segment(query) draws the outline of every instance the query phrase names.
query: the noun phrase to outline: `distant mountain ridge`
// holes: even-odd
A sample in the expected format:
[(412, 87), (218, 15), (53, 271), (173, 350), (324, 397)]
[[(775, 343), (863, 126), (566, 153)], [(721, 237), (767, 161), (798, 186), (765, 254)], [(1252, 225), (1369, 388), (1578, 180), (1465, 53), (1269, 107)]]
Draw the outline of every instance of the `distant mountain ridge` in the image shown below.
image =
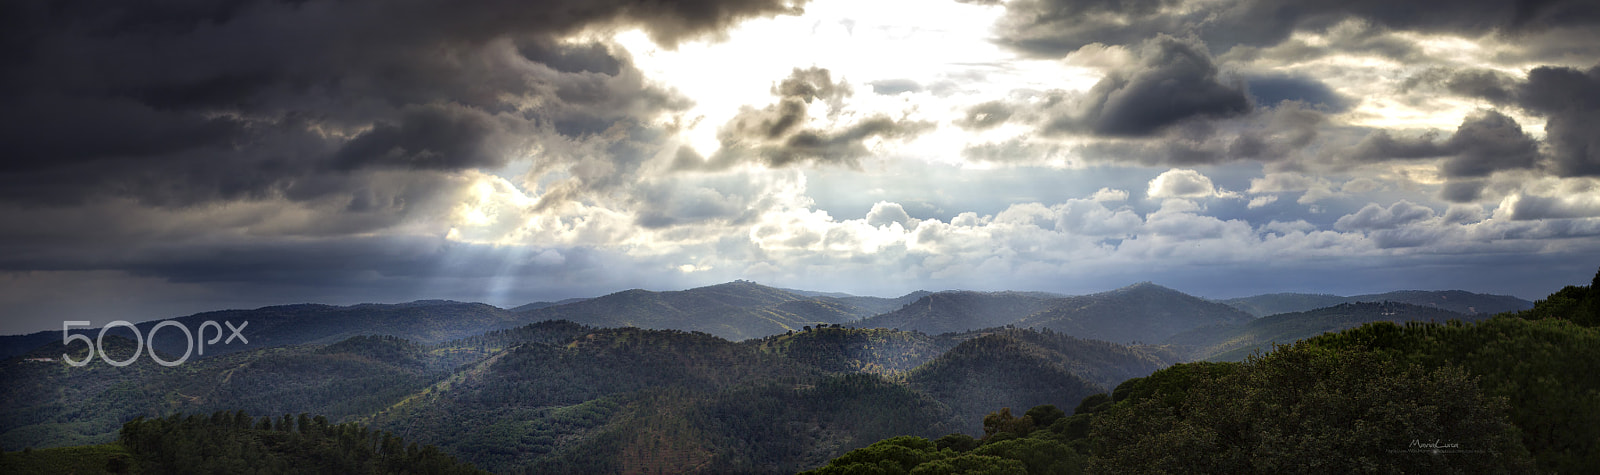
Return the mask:
[(1056, 296), (1050, 294), (1019, 292), (944, 291), (926, 294), (899, 309), (854, 322), (850, 326), (860, 328), (895, 328), (935, 334), (999, 327), (1017, 322), (1020, 318), (1048, 309), (1047, 302)]
[(1452, 320), (1471, 322), (1490, 318), (1490, 314), (1464, 314), (1437, 308), (1390, 301), (1346, 303), (1303, 312), (1285, 313), (1259, 318), (1240, 325), (1215, 325), (1197, 328), (1170, 337), (1163, 342), (1188, 349), (1188, 360), (1240, 361), (1253, 352), (1270, 350), (1273, 343), (1285, 344), (1378, 321), (1401, 323), (1410, 322), (1444, 322)]
[(1253, 319), (1250, 315), (1231, 307), (1206, 300), (1149, 282), (1143, 282), (1107, 292), (1059, 299), (1051, 302), (1051, 308), (1018, 321), (1016, 325), (1031, 328), (1048, 328), (1074, 336), (1120, 343), (1139, 341), (1146, 342), (1159, 342), (1175, 334), (1202, 326), (1221, 324), (1240, 324)]
[[(206, 357), (261, 347), (330, 342), (357, 335), (390, 335), (430, 344), (546, 320), (566, 320), (599, 327), (636, 326), (646, 328), (700, 331), (736, 341), (793, 331), (821, 324), (844, 324), (861, 328), (889, 328), (937, 334), (1011, 325), (1051, 329), (1084, 338), (1155, 342), (1199, 326), (1237, 320), (1217, 303), (1255, 315), (1305, 311), (1356, 301), (1392, 301), (1467, 313), (1489, 314), (1531, 308), (1533, 303), (1514, 297), (1455, 291), (1403, 291), (1347, 297), (1322, 294), (1271, 294), (1209, 302), (1149, 282), (1108, 292), (1070, 297), (1040, 292), (919, 291), (893, 298), (779, 289), (743, 280), (722, 284), (679, 291), (656, 292), (636, 289), (594, 298), (577, 298), (527, 304), (507, 310), (485, 304), (442, 300), (421, 300), (407, 303), (340, 306), (316, 304), (277, 305), (249, 310), (220, 310), (169, 319), (195, 331), (203, 320), (251, 322), (242, 332), (251, 342), (207, 347)], [(59, 329), (23, 335), (0, 336), (0, 358), (18, 355), (44, 344), (62, 341)], [(165, 333), (151, 345), (166, 354), (183, 354), (182, 338)], [(142, 334), (164, 319), (137, 323)], [(99, 328), (72, 331), (94, 338)]]
[(703, 332), (736, 341), (802, 329), (807, 326), (851, 322), (871, 315), (872, 310), (836, 297), (810, 297), (747, 281), (736, 281), (728, 283), (679, 291), (658, 292), (634, 289), (567, 304), (533, 309), (516, 314), (522, 321), (565, 320), (597, 327), (633, 327)]
[(1346, 303), (1365, 302), (1396, 302), (1436, 308), (1464, 314), (1478, 313), (1491, 315), (1506, 312), (1526, 310), (1533, 308), (1533, 302), (1512, 296), (1475, 293), (1457, 290), (1430, 291), (1404, 290), (1377, 294), (1366, 294), (1346, 297), (1328, 294), (1278, 293), (1218, 300), (1217, 301), (1259, 317), (1283, 313), (1302, 312)]
[(952, 291), (931, 293), (896, 311), (867, 318), (848, 325), (859, 328), (886, 328), (916, 331), (934, 334), (969, 331), (974, 329), (1010, 326), (1052, 330), (1076, 337), (1126, 343), (1135, 341), (1158, 342), (1172, 335), (1197, 327), (1218, 324), (1238, 324), (1251, 320), (1251, 316), (1232, 307), (1209, 301), (1149, 282), (1143, 282), (1111, 291), (1079, 296), (1067, 296), (1038, 292), (990, 292)]

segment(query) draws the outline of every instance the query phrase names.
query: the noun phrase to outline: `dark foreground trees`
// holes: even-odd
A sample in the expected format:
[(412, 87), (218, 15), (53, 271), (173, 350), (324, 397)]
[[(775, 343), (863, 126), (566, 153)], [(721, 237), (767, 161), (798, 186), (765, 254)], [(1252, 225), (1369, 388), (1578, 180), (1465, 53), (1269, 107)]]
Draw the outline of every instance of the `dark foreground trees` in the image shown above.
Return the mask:
[(435, 447), (409, 444), (387, 432), (375, 432), (354, 423), (331, 425), (322, 416), (293, 418), (286, 414), (276, 419), (264, 417), (258, 421), (241, 412), (218, 412), (209, 417), (196, 415), (134, 420), (124, 425), (118, 441), (136, 456), (141, 471), (148, 473), (314, 473), (473, 474), (484, 473), (441, 452)]
[[(1089, 469), (1098, 472), (1177, 473), (1453, 473), (1468, 472), (1511, 473), (1531, 471), (1531, 459), (1508, 417), (1505, 399), (1486, 396), (1462, 369), (1448, 366), (1431, 370), (1387, 359), (1371, 352), (1338, 351), (1302, 344), (1248, 360), (1232, 371), (1157, 388), (1111, 405), (1096, 417), (1089, 434), (1093, 456)], [(1135, 384), (1161, 386), (1167, 376), (1159, 373)]]

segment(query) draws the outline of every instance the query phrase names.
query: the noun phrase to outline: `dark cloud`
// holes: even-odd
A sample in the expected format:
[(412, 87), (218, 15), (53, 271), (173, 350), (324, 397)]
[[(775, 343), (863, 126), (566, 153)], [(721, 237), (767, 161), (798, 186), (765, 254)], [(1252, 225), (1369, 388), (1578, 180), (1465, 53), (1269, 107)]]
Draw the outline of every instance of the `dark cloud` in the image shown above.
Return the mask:
[(1505, 73), (1493, 70), (1477, 69), (1452, 70), (1444, 68), (1432, 68), (1403, 82), (1403, 89), (1409, 90), (1423, 84), (1430, 83), (1444, 87), (1449, 92), (1458, 95), (1487, 99), (1496, 104), (1509, 104), (1515, 101), (1517, 79)]
[(1242, 160), (1266, 162), (1283, 162), (1315, 142), (1328, 119), (1327, 113), (1299, 102), (1283, 102), (1274, 107), (1260, 108), (1248, 115), (1225, 120), (1189, 120), (1167, 128), (1150, 137), (1095, 141), (1081, 147), (1077, 150), (1086, 158), (1094, 161), (1152, 166), (1196, 166)]
[(1473, 202), (1481, 198), (1486, 185), (1485, 181), (1479, 180), (1450, 180), (1441, 189), (1439, 193), (1439, 197), (1444, 200), (1456, 203), (1468, 203)]
[(1377, 130), (1372, 132), (1350, 151), (1351, 157), (1364, 161), (1381, 161), (1393, 159), (1409, 159), (1432, 158), (1448, 155), (1450, 150), (1438, 141), (1438, 134), (1430, 131), (1417, 137), (1396, 137), (1386, 130)]
[(1279, 76), (1259, 76), (1251, 77), (1246, 80), (1250, 94), (1258, 104), (1277, 104), (1284, 101), (1295, 101), (1337, 113), (1349, 110), (1356, 101), (1335, 92), (1325, 84), (1313, 78), (1277, 75)]
[(968, 109), (964, 117), (955, 121), (956, 125), (969, 130), (985, 130), (1002, 124), (1009, 120), (1013, 114), (1013, 105), (1000, 101), (991, 101), (974, 106)]
[(385, 166), (422, 169), (458, 169), (503, 166), (509, 159), (519, 158), (510, 151), (489, 142), (499, 134), (501, 127), (494, 118), (480, 110), (457, 106), (420, 106), (403, 112), (398, 123), (381, 122), (372, 129), (345, 143), (337, 155), (338, 167), (346, 169), (362, 168), (369, 166)]
[(782, 141), (780, 146), (765, 148), (759, 152), (770, 166), (783, 166), (798, 162), (809, 161), (854, 165), (858, 159), (868, 156), (870, 152), (864, 145), (865, 140), (875, 137), (890, 139), (901, 139), (914, 137), (932, 128), (932, 124), (913, 121), (898, 121), (882, 115), (874, 115), (838, 131), (804, 130), (791, 135)]
[(1454, 155), (1441, 165), (1441, 172), (1448, 177), (1485, 177), (1497, 170), (1532, 168), (1537, 164), (1540, 156), (1537, 142), (1525, 133), (1516, 121), (1496, 111), (1491, 110), (1467, 118), (1444, 146)]
[(1519, 103), (1524, 107), (1548, 118), (1545, 128), (1551, 150), (1554, 172), (1562, 176), (1600, 176), (1600, 133), (1595, 132), (1600, 129), (1600, 65), (1584, 71), (1561, 67), (1542, 67), (1533, 69), (1519, 91)]
[(1184, 120), (1224, 118), (1246, 114), (1254, 108), (1241, 80), (1223, 78), (1210, 55), (1196, 40), (1160, 35), (1139, 47), (1137, 63), (1114, 68), (1089, 90), (1078, 111), (1050, 119), (1043, 129), (1047, 134), (1080, 133), (1119, 137), (1148, 136)]
[(1285, 41), (1294, 31), (1323, 31), (1348, 19), (1361, 19), (1380, 31), (1395, 30), (1434, 33), (1450, 32), (1470, 35), (1498, 33), (1513, 37), (1546, 30), (1592, 28), (1600, 19), (1600, 7), (1586, 0), (1567, 0), (1512, 2), (1493, 0), (1399, 2), (1378, 0), (1340, 1), (1241, 0), (1220, 2), (1201, 2), (1177, 0), (1020, 0), (1006, 3), (1006, 14), (995, 27), (1001, 43), (1033, 55), (1059, 57), (1093, 43), (1120, 45), (1133, 44), (1159, 34), (1195, 35), (1220, 52), (1238, 46), (1273, 46)]
[(851, 124), (824, 129), (807, 127), (813, 101), (826, 106), (824, 116), (837, 119), (845, 101), (854, 92), (844, 81), (834, 82), (828, 69), (812, 67), (805, 69), (795, 68), (792, 74), (773, 87), (772, 93), (780, 98), (778, 103), (761, 109), (746, 106), (717, 132), (721, 147), (710, 157), (701, 161), (680, 149), (673, 163), (675, 170), (720, 170), (745, 161), (757, 161), (774, 168), (801, 163), (816, 163), (855, 166), (859, 159), (871, 155), (865, 143), (868, 139), (877, 138), (894, 140), (912, 138), (933, 128), (933, 124), (921, 121), (897, 120), (880, 114), (869, 116)]
[(835, 109), (839, 108), (845, 98), (853, 95), (853, 89), (844, 81), (834, 82), (828, 69), (813, 67), (805, 69), (795, 68), (792, 74), (773, 87), (772, 93), (782, 98), (797, 100), (809, 104), (815, 99), (820, 99)]
[(1181, 4), (1181, 0), (1015, 0), (1006, 4), (1006, 14), (995, 27), (1002, 43), (1029, 53), (1048, 56), (1061, 56), (1093, 43), (1120, 45), (1133, 44), (1161, 33), (1183, 34), (1194, 30), (1191, 24), (1194, 20), (1181, 15), (1172, 15), (1164, 13), (1168, 8)]
[(1447, 177), (1485, 177), (1499, 170), (1535, 168), (1541, 159), (1537, 141), (1525, 133), (1515, 120), (1497, 111), (1490, 110), (1466, 117), (1455, 133), (1445, 140), (1439, 140), (1437, 134), (1427, 133), (1417, 137), (1396, 137), (1382, 129), (1370, 134), (1350, 151), (1351, 157), (1365, 161), (1378, 161), (1396, 159), (1416, 159), (1449, 157), (1439, 165), (1441, 174)]
[(502, 154), (507, 133), (585, 138), (599, 136), (615, 123), (686, 107), (688, 101), (647, 82), (624, 52), (603, 42), (568, 42), (563, 38), (585, 29), (639, 28), (668, 48), (688, 38), (712, 35), (745, 18), (797, 12), (797, 1), (696, 0), (640, 3), (619, 0), (534, 2), (417, 0), (404, 2), (254, 1), (128, 3), (95, 1), (47, 4), (33, 1), (6, 2), (0, 15), (0, 59), (7, 71), (0, 83), (0, 145), (9, 157), (0, 168), (0, 199), (61, 203), (128, 195), (148, 202), (180, 205), (209, 200), (279, 195), (288, 186), (332, 169), (385, 168), (458, 169), (502, 164), (516, 155)]
[(594, 42), (583, 44), (571, 44), (555, 42), (549, 37), (520, 37), (514, 42), (519, 54), (530, 61), (544, 65), (559, 72), (574, 73), (594, 73), (612, 76), (618, 76), (626, 66), (625, 61), (614, 54), (605, 44)]
[[(1432, 69), (1407, 80), (1404, 87), (1423, 85), (1443, 86), (1451, 93), (1488, 100), (1498, 105), (1518, 107), (1546, 118), (1546, 142), (1549, 146), (1548, 166), (1551, 172), (1561, 176), (1600, 176), (1600, 135), (1593, 132), (1600, 129), (1600, 65), (1585, 71), (1567, 67), (1543, 66), (1531, 70), (1524, 80), (1494, 71)], [(1507, 126), (1492, 126), (1471, 132), (1477, 134), (1489, 133), (1486, 141), (1513, 138), (1520, 130), (1513, 121)], [(1513, 150), (1500, 150), (1496, 152), (1511, 154), (1512, 162), (1526, 159), (1526, 148), (1521, 140), (1513, 140)], [(1473, 160), (1467, 160), (1460, 164), (1466, 171), (1482, 171), (1481, 163), (1494, 159), (1486, 156)]]

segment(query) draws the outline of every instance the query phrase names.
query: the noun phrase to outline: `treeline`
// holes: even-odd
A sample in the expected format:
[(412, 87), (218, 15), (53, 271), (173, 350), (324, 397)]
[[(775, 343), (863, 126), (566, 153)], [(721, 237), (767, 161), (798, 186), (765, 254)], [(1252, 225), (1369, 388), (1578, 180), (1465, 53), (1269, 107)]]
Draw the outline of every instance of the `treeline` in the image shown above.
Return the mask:
[(1008, 407), (984, 417), (984, 435), (980, 440), (962, 433), (953, 433), (935, 440), (914, 436), (893, 437), (850, 452), (817, 469), (801, 473), (806, 475), (889, 474), (935, 475), (940, 474), (1068, 474), (1082, 473), (1086, 459), (1080, 440), (1084, 437), (1086, 416), (1069, 417), (1052, 404), (1033, 407), (1020, 417), (1014, 416)]
[[(445, 454), (433, 446), (418, 446), (384, 431), (374, 431), (354, 423), (330, 424), (325, 417), (308, 415), (254, 418), (242, 411), (232, 413), (219, 411), (209, 416), (175, 414), (165, 418), (138, 418), (124, 424), (118, 442), (133, 453), (141, 472), (182, 474), (217, 473), (243, 474), (256, 473), (310, 473), (471, 474), (484, 473)], [(107, 471), (124, 472), (133, 461), (113, 459)]]
[(904, 436), (887, 439), (835, 459), (810, 473), (1283, 473), (1306, 472), (1329, 473), (1582, 473), (1600, 466), (1600, 371), (1600, 276), (1589, 286), (1570, 286), (1536, 303), (1534, 308), (1475, 323), (1374, 323), (1249, 356), (1243, 363), (1187, 363), (1120, 383), (1113, 392), (1085, 397), (1071, 416), (1058, 415), (1053, 407), (1038, 406), (1017, 418), (1007, 408), (984, 417), (985, 437), (975, 440), (957, 433), (935, 440)]
[(758, 339), (747, 340), (744, 344), (755, 346), (765, 353), (780, 353), (790, 360), (813, 366), (831, 373), (866, 372), (880, 374), (889, 374), (907, 371), (935, 357), (954, 346), (955, 342), (948, 338), (933, 337), (919, 332), (904, 332), (886, 329), (859, 329), (823, 324), (814, 329), (805, 326), (805, 331), (774, 335)]

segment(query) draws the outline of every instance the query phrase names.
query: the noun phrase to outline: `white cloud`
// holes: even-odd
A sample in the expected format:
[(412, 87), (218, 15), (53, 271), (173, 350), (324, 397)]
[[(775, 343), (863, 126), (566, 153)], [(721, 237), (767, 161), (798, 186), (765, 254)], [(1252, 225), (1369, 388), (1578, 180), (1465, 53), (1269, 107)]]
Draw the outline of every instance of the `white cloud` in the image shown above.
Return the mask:
[(1566, 219), (1600, 217), (1600, 178), (1562, 178), (1546, 177), (1534, 179), (1525, 178), (1505, 184), (1515, 187), (1506, 191), (1495, 213), (1496, 217), (1515, 220)]
[(1252, 198), (1248, 203), (1247, 208), (1254, 209), (1263, 207), (1277, 201), (1278, 196), (1274, 195), (1265, 195)]
[(1091, 199), (1098, 202), (1119, 202), (1126, 201), (1130, 194), (1125, 190), (1103, 187), (1091, 195)]
[(1534, 194), (1519, 193), (1508, 196), (1501, 201), (1500, 209), (1506, 210), (1510, 219), (1518, 220), (1563, 219), (1600, 217), (1600, 194), (1589, 194), (1546, 196)]
[(1267, 173), (1264, 177), (1251, 179), (1251, 185), (1247, 192), (1254, 193), (1294, 192), (1303, 191), (1319, 185), (1325, 186), (1326, 181), (1320, 178), (1308, 177), (1302, 174), (1289, 172), (1290, 173)]
[(874, 205), (870, 212), (866, 216), (866, 224), (876, 227), (898, 224), (907, 229), (914, 228), (916, 220), (912, 219), (900, 204), (884, 201), (880, 201)]
[[(1333, 184), (1325, 178), (1308, 176), (1298, 173), (1288, 172), (1268, 173), (1260, 178), (1253, 178), (1248, 192), (1253, 194), (1270, 193), (1303, 192), (1296, 202), (1306, 206), (1332, 197), (1340, 196), (1340, 193), (1333, 191)], [(1272, 201), (1268, 201), (1254, 207), (1263, 206)]]
[(1182, 198), (1237, 197), (1237, 194), (1216, 188), (1210, 178), (1199, 172), (1191, 169), (1180, 169), (1174, 168), (1162, 173), (1149, 182), (1147, 194), (1150, 198)]
[(1335, 229), (1344, 231), (1379, 230), (1392, 229), (1413, 223), (1433, 218), (1435, 213), (1431, 208), (1415, 204), (1405, 200), (1401, 200), (1386, 208), (1374, 203), (1370, 203), (1355, 213), (1339, 218), (1334, 225)]
[(1297, 220), (1290, 222), (1286, 222), (1273, 220), (1262, 226), (1261, 231), (1265, 233), (1274, 233), (1284, 235), (1294, 233), (1307, 233), (1317, 230), (1316, 226), (1304, 220)]

